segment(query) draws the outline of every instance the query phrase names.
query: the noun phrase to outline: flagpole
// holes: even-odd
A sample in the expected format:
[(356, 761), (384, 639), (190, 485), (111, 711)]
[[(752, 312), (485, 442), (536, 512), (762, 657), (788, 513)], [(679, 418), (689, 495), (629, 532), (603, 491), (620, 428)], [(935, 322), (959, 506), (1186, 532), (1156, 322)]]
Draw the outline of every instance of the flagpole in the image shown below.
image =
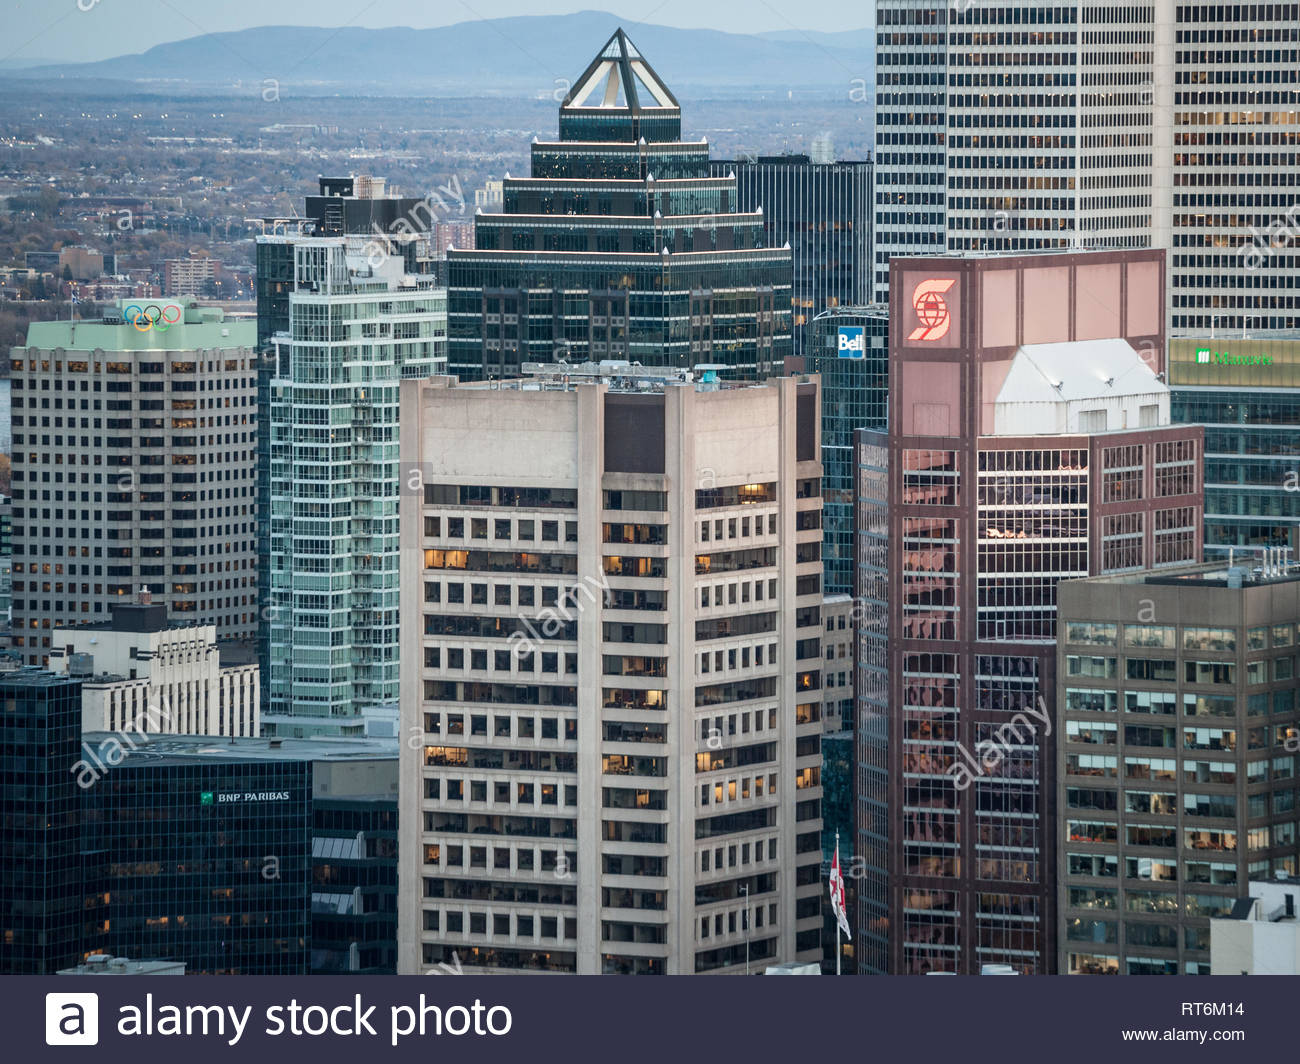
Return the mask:
[[(837, 916), (835, 923), (836, 923), (836, 976), (841, 975), (841, 961), (842, 957), (840, 921)], [(837, 830), (835, 840), (835, 857), (837, 862), (838, 858), (839, 835)]]

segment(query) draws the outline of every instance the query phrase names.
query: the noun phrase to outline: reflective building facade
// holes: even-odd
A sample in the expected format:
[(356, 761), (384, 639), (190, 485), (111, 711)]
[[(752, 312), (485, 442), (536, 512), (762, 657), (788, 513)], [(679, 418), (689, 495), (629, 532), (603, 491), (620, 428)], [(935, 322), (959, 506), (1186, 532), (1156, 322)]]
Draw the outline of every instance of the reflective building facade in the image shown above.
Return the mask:
[(762, 213), (767, 244), (773, 247), (790, 246), (793, 260), (792, 319), (793, 355), (809, 355), (813, 319), (830, 308), (860, 305), (870, 300), (872, 162), (864, 161), (815, 162), (806, 155), (790, 154), (711, 162), (714, 177), (736, 176), (739, 211)]
[(891, 263), (890, 410), (888, 432), (858, 432), (860, 590), (866, 615), (858, 656), (858, 855), (865, 867), (859, 890), (858, 970), (899, 974), (978, 973), (985, 964), (1009, 964), (1022, 973), (1049, 974), (1055, 967), (1055, 688), (1056, 586), (1061, 579), (1196, 561), (1201, 550), (1201, 428), (1169, 425), (1169, 394), (1163, 380), (1163, 252), (1136, 250), (1065, 254), (896, 258)]
[(762, 215), (739, 210), (736, 178), (710, 176), (708, 143), (682, 141), (679, 103), (620, 29), (581, 75), (559, 109), (559, 140), (532, 143), (530, 178), (504, 177), (503, 212), (477, 214), (474, 249), (447, 251), (450, 350), (449, 369), (465, 380), (519, 376), (523, 362), (627, 360), (646, 366), (724, 365), (752, 378), (780, 371), (791, 350), (791, 252), (767, 246)]
[(854, 476), (853, 433), (860, 428), (883, 431), (887, 424), (888, 396), (888, 307), (884, 305), (834, 307), (816, 316), (809, 329), (810, 341), (805, 353), (805, 370), (822, 376), (823, 526), (824, 591), (828, 594), (854, 594)]
[(1172, 394), (1171, 415), (1176, 422), (1205, 424), (1205, 550), (1207, 559), (1226, 560), (1231, 551), (1243, 562), (1271, 546), (1300, 550), (1300, 336), (1263, 333), (1231, 338), (1173, 338), (1169, 345), (1169, 371)]

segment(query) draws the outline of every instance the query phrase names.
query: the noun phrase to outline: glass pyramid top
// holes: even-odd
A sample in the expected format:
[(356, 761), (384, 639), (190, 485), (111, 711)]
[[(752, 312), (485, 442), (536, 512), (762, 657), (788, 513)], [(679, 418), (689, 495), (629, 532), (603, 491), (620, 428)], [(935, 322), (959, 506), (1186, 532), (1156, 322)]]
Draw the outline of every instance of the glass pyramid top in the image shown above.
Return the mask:
[(585, 70), (563, 101), (560, 111), (593, 110), (639, 115), (646, 112), (663, 114), (667, 111), (679, 111), (679, 103), (620, 27)]

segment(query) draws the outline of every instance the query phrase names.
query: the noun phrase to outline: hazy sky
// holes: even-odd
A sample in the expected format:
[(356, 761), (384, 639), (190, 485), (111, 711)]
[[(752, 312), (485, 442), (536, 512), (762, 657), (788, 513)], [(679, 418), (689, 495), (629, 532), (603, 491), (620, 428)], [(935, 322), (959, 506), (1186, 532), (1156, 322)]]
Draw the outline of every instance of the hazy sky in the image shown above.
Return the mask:
[(871, 0), (621, 0), (617, 2), (547, 0), (255, 0), (0, 0), (4, 37), (0, 45), (0, 62), (43, 60), (68, 61), (94, 60), (144, 51), (157, 44), (204, 34), (268, 25), (342, 26), (427, 28), (482, 18), (568, 13), (583, 10), (610, 10), (629, 22), (646, 22), (686, 28), (709, 28), (740, 32), (783, 30), (827, 31), (864, 28), (871, 22)]

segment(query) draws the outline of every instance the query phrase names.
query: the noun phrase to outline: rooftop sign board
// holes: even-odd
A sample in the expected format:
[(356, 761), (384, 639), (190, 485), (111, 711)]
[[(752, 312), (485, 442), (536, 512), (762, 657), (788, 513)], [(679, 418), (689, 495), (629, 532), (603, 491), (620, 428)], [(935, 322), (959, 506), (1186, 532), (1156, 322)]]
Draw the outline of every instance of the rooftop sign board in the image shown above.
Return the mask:
[(1216, 339), (1178, 337), (1169, 341), (1169, 382), (1171, 386), (1232, 387), (1260, 387), (1275, 388), (1300, 386), (1300, 338), (1246, 338)]

